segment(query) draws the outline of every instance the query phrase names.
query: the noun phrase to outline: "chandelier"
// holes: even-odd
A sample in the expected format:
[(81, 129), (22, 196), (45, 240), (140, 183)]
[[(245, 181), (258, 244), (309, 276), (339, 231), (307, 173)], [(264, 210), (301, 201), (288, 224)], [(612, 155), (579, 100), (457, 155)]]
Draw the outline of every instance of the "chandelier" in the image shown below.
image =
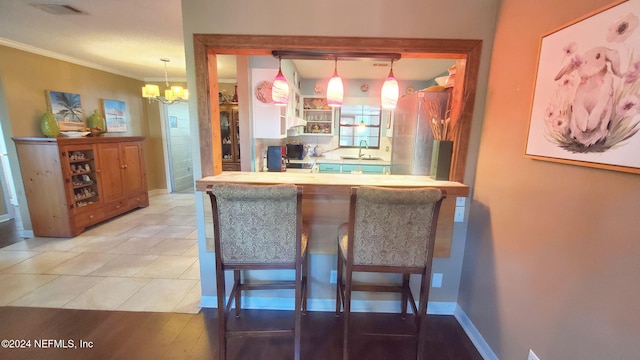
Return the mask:
[(142, 89), (142, 97), (149, 99), (149, 104), (153, 100), (166, 104), (173, 104), (179, 102), (184, 102), (188, 101), (188, 90), (180, 86), (170, 86), (168, 81), (167, 68), (167, 64), (170, 60), (166, 58), (159, 59), (164, 63), (164, 74), (166, 88), (164, 96), (160, 96), (160, 91), (158, 85), (146, 84)]

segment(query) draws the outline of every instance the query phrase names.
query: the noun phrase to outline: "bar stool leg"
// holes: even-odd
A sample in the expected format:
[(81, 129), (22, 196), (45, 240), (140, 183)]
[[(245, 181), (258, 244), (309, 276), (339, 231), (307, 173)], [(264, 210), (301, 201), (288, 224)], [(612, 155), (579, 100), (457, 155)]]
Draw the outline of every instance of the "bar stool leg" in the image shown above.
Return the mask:
[(343, 332), (343, 360), (349, 360), (349, 346), (350, 332), (349, 328), (350, 324), (350, 312), (351, 298), (352, 274), (351, 267), (347, 265), (345, 280), (344, 302), (343, 305), (344, 310), (343, 313), (343, 321), (344, 325)]
[(226, 360), (226, 335), (227, 319), (225, 299), (226, 298), (225, 281), (224, 271), (218, 269), (216, 273), (217, 281), (217, 300), (218, 306), (217, 310), (218, 322), (218, 344), (219, 360)]
[(410, 274), (403, 274), (402, 288), (403, 288), (401, 295), (401, 317), (403, 320), (406, 319), (407, 312), (408, 296), (408, 292), (411, 291), (410, 288), (409, 284), (410, 278)]
[(336, 314), (335, 312), (336, 317), (340, 315), (341, 304), (344, 300), (342, 297), (343, 275), (343, 271), (344, 261), (341, 254), (341, 250), (338, 248), (337, 259), (337, 268), (336, 291)]
[(429, 275), (423, 270), (420, 292), (420, 300), (419, 306), (417, 348), (417, 360), (425, 360), (426, 332), (427, 313), (428, 295), (430, 283)]
[(308, 253), (304, 255), (302, 266), (302, 280), (305, 285), (304, 290), (302, 294), (302, 314), (306, 316), (307, 310), (308, 287), (309, 286), (308, 279), (309, 260), (309, 256)]
[(302, 287), (301, 283), (302, 271), (302, 265), (299, 261), (296, 267), (295, 276), (295, 314), (294, 337), (294, 360), (300, 360), (301, 340), (301, 317), (302, 295)]
[(235, 295), (235, 314), (236, 318), (240, 316), (241, 306), (241, 274), (239, 270), (234, 270), (234, 286), (236, 286), (238, 290), (237, 291)]

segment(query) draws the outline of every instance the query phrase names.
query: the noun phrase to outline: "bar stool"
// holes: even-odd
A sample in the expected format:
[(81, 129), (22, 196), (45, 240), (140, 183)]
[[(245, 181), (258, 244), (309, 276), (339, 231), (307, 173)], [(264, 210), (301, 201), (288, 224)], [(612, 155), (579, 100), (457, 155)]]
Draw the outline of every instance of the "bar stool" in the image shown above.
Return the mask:
[[(302, 224), (302, 188), (295, 185), (256, 185), (224, 184), (214, 184), (208, 191), (211, 199), (214, 229), (218, 315), (218, 329), (219, 359), (226, 359), (226, 338), (261, 336), (294, 336), (294, 360), (300, 360), (300, 341), (301, 313), (306, 311), (307, 255), (308, 227)], [(235, 316), (240, 316), (242, 290), (271, 290), (274, 289), (295, 289), (295, 321), (292, 329), (265, 330), (228, 330), (227, 321), (232, 303), (235, 299)], [(282, 269), (295, 269), (295, 280), (252, 283), (243, 281), (241, 270), (279, 270)], [(228, 301), (226, 301), (225, 278), (224, 274), (225, 270), (234, 270), (234, 283)]]
[[(336, 302), (336, 316), (340, 315), (341, 304), (343, 308), (343, 360), (349, 359), (350, 317), (352, 291), (383, 292), (397, 292), (401, 294), (401, 314), (404, 319), (407, 312), (407, 301), (411, 305), (415, 319), (416, 333), (408, 335), (416, 337), (416, 353), (418, 359), (424, 359), (425, 353), (427, 307), (436, 228), (440, 205), (446, 194), (435, 188), (395, 189), (363, 186), (351, 189), (349, 217), (349, 222), (340, 226), (338, 233), (338, 252)], [(402, 274), (402, 283), (395, 285), (357, 284), (352, 281), (354, 272), (393, 273)], [(409, 285), (410, 274), (420, 274), (421, 284), (418, 309)], [(398, 334), (375, 334), (398, 336)]]

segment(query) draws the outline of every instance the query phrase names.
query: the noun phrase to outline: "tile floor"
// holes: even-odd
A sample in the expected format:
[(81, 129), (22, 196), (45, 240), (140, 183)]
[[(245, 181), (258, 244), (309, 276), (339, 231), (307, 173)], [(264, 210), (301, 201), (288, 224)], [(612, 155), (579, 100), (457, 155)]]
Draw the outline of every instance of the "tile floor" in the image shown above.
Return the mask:
[(192, 194), (150, 194), (150, 207), (136, 210), (89, 229), (75, 238), (38, 238), (26, 239), (0, 249), (0, 306), (26, 306), (102, 310), (152, 311), (165, 312), (198, 313), (200, 298), (200, 282), (194, 198)]

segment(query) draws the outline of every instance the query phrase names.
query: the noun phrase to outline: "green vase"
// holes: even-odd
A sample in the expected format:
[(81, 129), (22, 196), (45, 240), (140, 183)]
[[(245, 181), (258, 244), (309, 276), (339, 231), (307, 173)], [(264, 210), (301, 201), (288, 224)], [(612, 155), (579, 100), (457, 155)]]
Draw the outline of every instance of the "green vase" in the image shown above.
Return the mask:
[(98, 112), (98, 110), (94, 110), (93, 114), (87, 118), (86, 122), (86, 126), (91, 129), (95, 129), (104, 130), (104, 124), (102, 116)]
[(42, 116), (40, 125), (43, 135), (47, 137), (57, 137), (60, 133), (60, 129), (54, 115), (51, 111), (48, 111)]

